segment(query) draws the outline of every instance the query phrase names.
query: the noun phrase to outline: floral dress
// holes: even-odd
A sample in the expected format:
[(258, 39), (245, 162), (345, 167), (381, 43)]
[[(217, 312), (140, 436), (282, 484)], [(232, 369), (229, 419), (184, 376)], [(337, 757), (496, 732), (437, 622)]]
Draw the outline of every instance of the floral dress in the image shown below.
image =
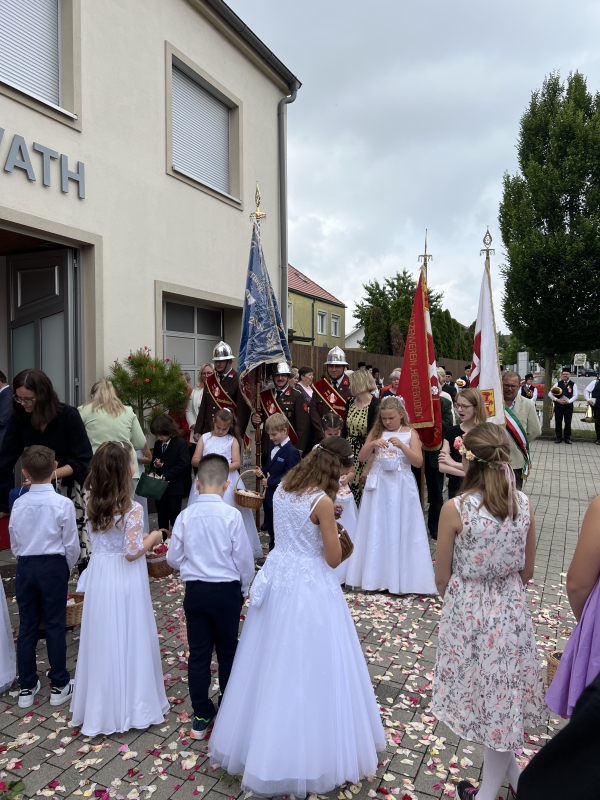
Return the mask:
[(361, 476), (365, 468), (366, 464), (359, 460), (358, 455), (365, 443), (368, 432), (368, 417), (369, 405), (361, 409), (356, 408), (352, 400), (347, 414), (346, 425), (347, 431), (346, 436), (347, 440), (352, 446), (354, 454), (354, 465), (355, 479), (350, 485), (353, 495), (358, 506), (362, 497), (363, 485), (360, 481)]
[(476, 495), (455, 497), (454, 502), (463, 524), (462, 531), (455, 538), (452, 573), (445, 595), (439, 630), (432, 704), (432, 713), (463, 738), (503, 752), (523, 746), (523, 727), (538, 727), (545, 719), (542, 678), (532, 622), (519, 572), (525, 565), (525, 547), (530, 518), (529, 499), (521, 492), (517, 492), (518, 514), (515, 520), (499, 520), (480, 507), (480, 497)]

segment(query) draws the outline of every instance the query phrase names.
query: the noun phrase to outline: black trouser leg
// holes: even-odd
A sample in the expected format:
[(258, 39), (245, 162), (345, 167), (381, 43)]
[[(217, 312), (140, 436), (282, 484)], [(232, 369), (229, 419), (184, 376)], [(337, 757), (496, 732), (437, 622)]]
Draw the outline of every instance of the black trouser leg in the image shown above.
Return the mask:
[(70, 675), (66, 667), (66, 643), (65, 628), (69, 570), (64, 556), (56, 555), (20, 557), (18, 561), (16, 583), (16, 593), (20, 619), (19, 635), (17, 643), (17, 654), (19, 673), (19, 681), (22, 689), (33, 689), (37, 682), (36, 658), (35, 654), (40, 622), (43, 617), (46, 634), (46, 643), (50, 668), (49, 676), (53, 687), (63, 688), (69, 683)]
[(158, 527), (168, 530), (173, 526), (181, 510), (183, 496), (176, 496), (167, 495), (160, 499), (155, 501), (158, 520)]
[(600, 419), (596, 418), (595, 421), (595, 426), (596, 440), (600, 442)]
[(210, 668), (213, 646), (216, 645), (219, 665), (219, 680), (221, 695), (225, 690), (230, 674), (237, 645), (240, 614), (242, 605), (241, 586), (239, 581), (218, 583), (212, 583), (201, 581), (188, 581), (183, 604), (187, 622), (187, 629), (190, 652), (188, 663), (188, 678), (190, 697), (195, 716), (207, 719), (213, 716), (215, 712), (214, 704), (209, 697), (211, 678)]
[(522, 469), (515, 469), (513, 470), (515, 477), (515, 483), (516, 487), (518, 490), (522, 490), (523, 484), (523, 479), (522, 475), (523, 471)]
[(273, 514), (273, 494), (267, 491), (263, 505), (264, 517), (264, 523), (269, 534), (269, 550), (271, 551), (275, 546), (275, 544)]
[(442, 488), (443, 474), (439, 472), (438, 468), (429, 463), (429, 461), (425, 456), (425, 477), (429, 507), (428, 518), (428, 530), (432, 536), (437, 536), (439, 518), (443, 502)]
[(564, 406), (563, 410), (564, 430), (564, 436), (565, 440), (571, 440), (571, 427), (573, 412), (573, 404), (569, 404)]
[(562, 440), (562, 431), (564, 411), (564, 407), (556, 402), (554, 411), (555, 415), (555, 431), (557, 440)]

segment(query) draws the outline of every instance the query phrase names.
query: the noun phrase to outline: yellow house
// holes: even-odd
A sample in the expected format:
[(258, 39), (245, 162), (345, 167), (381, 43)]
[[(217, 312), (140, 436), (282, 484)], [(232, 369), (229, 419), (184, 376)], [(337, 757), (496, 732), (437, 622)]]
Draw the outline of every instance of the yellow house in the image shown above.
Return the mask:
[(305, 343), (324, 347), (345, 346), (345, 314), (346, 306), (338, 299), (291, 265), (288, 265), (288, 337), (290, 342)]

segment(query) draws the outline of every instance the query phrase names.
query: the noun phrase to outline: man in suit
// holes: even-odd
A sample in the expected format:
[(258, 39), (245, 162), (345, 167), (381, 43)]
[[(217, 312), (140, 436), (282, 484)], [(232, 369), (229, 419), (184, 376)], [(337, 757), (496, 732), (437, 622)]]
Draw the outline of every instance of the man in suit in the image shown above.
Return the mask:
[(469, 364), (465, 366), (465, 373), (462, 377), (461, 380), (465, 381), (465, 386), (461, 388), (469, 388), (470, 384), (470, 381), (472, 366)]
[(250, 414), (250, 408), (240, 393), (237, 373), (232, 367), (234, 357), (231, 347), (222, 341), (213, 350), (213, 361), (215, 374), (207, 377), (201, 403), (199, 408), (194, 430), (196, 434), (203, 434), (211, 431), (213, 417), (217, 410), (224, 408), (230, 409), (235, 414), (238, 431), (241, 435), (245, 434)]
[[(294, 390), (290, 384), (290, 379), (292, 372), (286, 361), (279, 361), (274, 365), (273, 376), (274, 386), (261, 392), (261, 413), (252, 414), (252, 424), (256, 427), (264, 423), (266, 419), (276, 413), (283, 413), (289, 421), (289, 436), (292, 443), (299, 451), (301, 455), (306, 452), (310, 431), (310, 422), (308, 408), (303, 396), (300, 392)], [(261, 446), (262, 465), (265, 466), (270, 448), (269, 435), (263, 426)]]
[(453, 376), (451, 371), (446, 370), (445, 377), (446, 377), (444, 385), (440, 388), (447, 393), (451, 396), (453, 404), (455, 402), (458, 392), (456, 385), (452, 380)]
[(510, 442), (510, 463), (513, 469), (517, 488), (522, 490), (524, 469), (529, 467), (530, 460), (529, 449), (529, 443), (541, 435), (541, 429), (534, 402), (522, 396), (520, 392), (520, 377), (518, 373), (511, 371), (502, 372), (503, 397), (505, 406), (506, 428)]
[(6, 376), (1, 370), (0, 372), (0, 446), (1, 446), (8, 423), (13, 412), (12, 397), (12, 393), (8, 384)]
[(256, 468), (255, 474), (262, 479), (266, 487), (265, 499), (263, 505), (265, 524), (269, 534), (269, 550), (273, 549), (275, 545), (273, 517), (273, 496), (284, 475), (300, 462), (300, 454), (298, 450), (291, 442), (289, 435), (289, 421), (283, 413), (275, 413), (266, 420), (265, 427), (272, 446), (266, 463), (263, 469)]
[(574, 404), (578, 397), (578, 391), (577, 386), (571, 379), (571, 374), (569, 368), (563, 367), (560, 379), (555, 385), (563, 391), (558, 397), (551, 392), (547, 395), (555, 404), (554, 412), (555, 422), (556, 444), (563, 442), (563, 421), (564, 423), (564, 443), (571, 445), (571, 426)]
[(317, 444), (323, 437), (322, 418), (326, 413), (333, 412), (338, 414), (344, 421), (346, 417), (347, 403), (351, 396), (349, 379), (345, 373), (345, 369), (348, 365), (344, 351), (336, 346), (329, 351), (326, 363), (326, 377), (313, 383), (313, 393), (309, 409), (310, 419)]

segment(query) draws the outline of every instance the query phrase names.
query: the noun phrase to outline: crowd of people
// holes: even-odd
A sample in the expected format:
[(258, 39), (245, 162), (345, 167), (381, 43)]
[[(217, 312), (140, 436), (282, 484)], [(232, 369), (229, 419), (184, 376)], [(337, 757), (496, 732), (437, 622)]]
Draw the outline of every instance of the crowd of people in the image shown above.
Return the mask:
[[(0, 372), (0, 410), (11, 397), (9, 419), (0, 431), (0, 514), (8, 516), (12, 552), (17, 560), (16, 593), (20, 624), (16, 652), (4, 597), (0, 596), (0, 689), (10, 687), (18, 671), (20, 708), (29, 708), (42, 688), (35, 662), (39, 628), (44, 623), (50, 668), (51, 706), (70, 702), (73, 722), (85, 735), (110, 734), (161, 723), (168, 708), (145, 561), (146, 553), (162, 554), (185, 583), (184, 608), (189, 646), (188, 677), (193, 716), (191, 738), (210, 738), (212, 763), (242, 777), (242, 788), (260, 796), (319, 794), (374, 773), (387, 741), (364, 658), (342, 589), (443, 596), (431, 710), (458, 735), (484, 745), (483, 779), (479, 788), (465, 781), (457, 785), (459, 799), (494, 800), (505, 777), (519, 800), (536, 799), (530, 775), (538, 769), (539, 755), (521, 776), (513, 751), (523, 746), (525, 729), (541, 724), (547, 705), (558, 714), (571, 715), (600, 670), (600, 651), (595, 647), (600, 575), (597, 500), (590, 506), (567, 581), (568, 595), (578, 622), (545, 703), (533, 627), (524, 588), (533, 575), (536, 521), (523, 485), (531, 466), (529, 443), (541, 433), (535, 406), (515, 372), (502, 373), (507, 430), (488, 422), (483, 394), (470, 386), (470, 367), (458, 381), (442, 366), (439, 371), (443, 442), (437, 452), (424, 452), (398, 391), (400, 368), (384, 384), (366, 363), (351, 373), (341, 348), (329, 350), (323, 376), (315, 381), (313, 368), (278, 363), (254, 413), (242, 398), (230, 346), (221, 341), (190, 393), (187, 408), (152, 419), (153, 452), (133, 410), (123, 404), (108, 379), (93, 385), (89, 401), (77, 410), (59, 401), (48, 377), (40, 370), (24, 370), (9, 384)], [(255, 471), (264, 488), (264, 523), (269, 536), (269, 555), (265, 558), (253, 514), (234, 500), (244, 451), (243, 435), (249, 425), (257, 429), (262, 458)], [(69, 577), (76, 564), (85, 599), (75, 678), (66, 668), (65, 613)], [(147, 498), (135, 492), (144, 467), (162, 487), (155, 500), (159, 530), (149, 531)], [(218, 656), (219, 708), (210, 697), (212, 648)], [(430, 504), (426, 527), (420, 495), (421, 471)], [(238, 625), (245, 597), (250, 606), (238, 645)], [(341, 533), (353, 542), (353, 554), (343, 559)], [(20, 458), (22, 479), (15, 488), (14, 468)], [(568, 375), (560, 392), (570, 402)], [(437, 544), (433, 562), (427, 532)]]

